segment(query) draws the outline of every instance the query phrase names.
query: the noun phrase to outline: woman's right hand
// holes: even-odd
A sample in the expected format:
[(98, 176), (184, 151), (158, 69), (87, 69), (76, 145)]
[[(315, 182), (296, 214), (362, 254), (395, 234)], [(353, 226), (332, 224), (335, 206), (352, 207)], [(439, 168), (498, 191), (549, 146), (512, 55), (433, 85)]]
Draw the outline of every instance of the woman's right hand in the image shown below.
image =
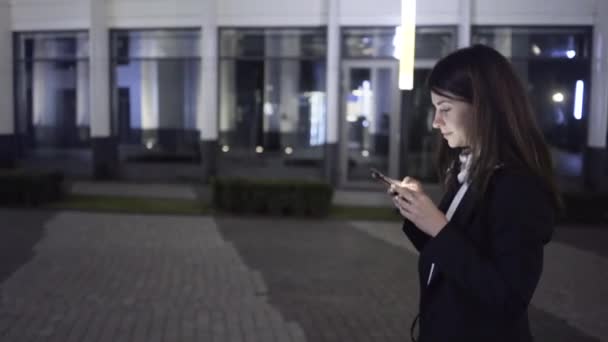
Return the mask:
[[(406, 177), (400, 182), (397, 181), (393, 186), (397, 186), (404, 187), (410, 190), (417, 192), (421, 192), (423, 191), (422, 184), (417, 180), (413, 178), (409, 177)], [(393, 196), (397, 195), (396, 191), (391, 186), (386, 192), (392, 196)]]

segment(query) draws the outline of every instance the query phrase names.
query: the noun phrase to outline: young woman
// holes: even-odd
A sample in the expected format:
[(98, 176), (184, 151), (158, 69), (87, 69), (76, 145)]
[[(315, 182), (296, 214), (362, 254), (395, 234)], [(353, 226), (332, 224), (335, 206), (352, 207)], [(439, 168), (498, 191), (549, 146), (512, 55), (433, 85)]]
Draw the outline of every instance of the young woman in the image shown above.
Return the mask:
[(438, 164), (441, 178), (447, 189), (439, 207), (435, 206), (417, 181), (406, 177), (399, 185), (393, 185), (389, 190), (395, 205), (405, 219), (402, 229), (419, 252), (420, 301), (418, 315), (412, 325), (412, 340), (417, 322), (419, 326), (418, 342), (447, 341), (533, 341), (526, 312), (541, 275), (543, 264), (543, 247), (550, 240), (561, 201), (554, 181), (549, 150), (538, 128), (525, 91), (509, 62), (494, 49), (479, 44), (455, 52), (438, 62), (429, 77), (428, 83), (435, 111), (433, 126), (441, 135)]

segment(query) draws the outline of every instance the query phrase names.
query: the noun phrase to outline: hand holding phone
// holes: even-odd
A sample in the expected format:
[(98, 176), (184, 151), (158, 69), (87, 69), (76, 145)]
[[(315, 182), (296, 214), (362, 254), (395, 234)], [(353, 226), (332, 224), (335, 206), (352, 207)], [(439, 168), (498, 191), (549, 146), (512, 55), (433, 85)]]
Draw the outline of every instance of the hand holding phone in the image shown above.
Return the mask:
[(386, 176), (376, 169), (374, 168), (370, 168), (371, 173), (371, 177), (375, 179), (379, 180), (383, 182), (387, 185), (389, 186), (394, 185), (398, 185), (399, 181), (390, 178)]

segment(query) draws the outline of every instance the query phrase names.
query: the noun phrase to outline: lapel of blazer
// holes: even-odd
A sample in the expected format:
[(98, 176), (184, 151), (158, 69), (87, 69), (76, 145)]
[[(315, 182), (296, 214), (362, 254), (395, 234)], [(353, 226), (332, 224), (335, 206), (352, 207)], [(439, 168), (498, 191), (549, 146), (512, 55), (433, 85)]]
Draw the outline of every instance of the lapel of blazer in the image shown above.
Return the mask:
[[(467, 224), (474, 213), (476, 203), (475, 198), (475, 188), (470, 186), (458, 206), (452, 217), (452, 220), (460, 225)], [(438, 207), (443, 213), (447, 213), (447, 211), (460, 187), (460, 183), (450, 184), (449, 188), (443, 197)]]
[(457, 184), (449, 184), (446, 190), (446, 191), (442, 197), (438, 206), (438, 210), (439, 209), (445, 214), (447, 211), (450, 205), (458, 190), (458, 188)]
[(476, 204), (476, 193), (475, 188), (470, 185), (461, 201), (452, 218), (455, 222), (461, 226), (465, 226), (469, 224), (473, 215)]

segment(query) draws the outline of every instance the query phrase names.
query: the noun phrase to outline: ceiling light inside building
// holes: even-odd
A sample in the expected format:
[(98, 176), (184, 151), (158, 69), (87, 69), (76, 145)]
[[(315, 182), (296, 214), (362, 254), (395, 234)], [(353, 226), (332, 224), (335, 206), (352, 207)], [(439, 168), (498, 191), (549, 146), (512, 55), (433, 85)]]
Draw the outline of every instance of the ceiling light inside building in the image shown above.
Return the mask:
[(553, 94), (552, 98), (553, 102), (558, 103), (562, 103), (564, 100), (564, 95), (560, 92), (556, 92), (558, 93)]
[(264, 113), (266, 116), (270, 116), (274, 114), (274, 107), (272, 103), (267, 102), (265, 103), (264, 104), (263, 109)]
[(572, 59), (576, 57), (576, 51), (574, 50), (568, 50), (566, 53), (567, 57), (570, 59)]

